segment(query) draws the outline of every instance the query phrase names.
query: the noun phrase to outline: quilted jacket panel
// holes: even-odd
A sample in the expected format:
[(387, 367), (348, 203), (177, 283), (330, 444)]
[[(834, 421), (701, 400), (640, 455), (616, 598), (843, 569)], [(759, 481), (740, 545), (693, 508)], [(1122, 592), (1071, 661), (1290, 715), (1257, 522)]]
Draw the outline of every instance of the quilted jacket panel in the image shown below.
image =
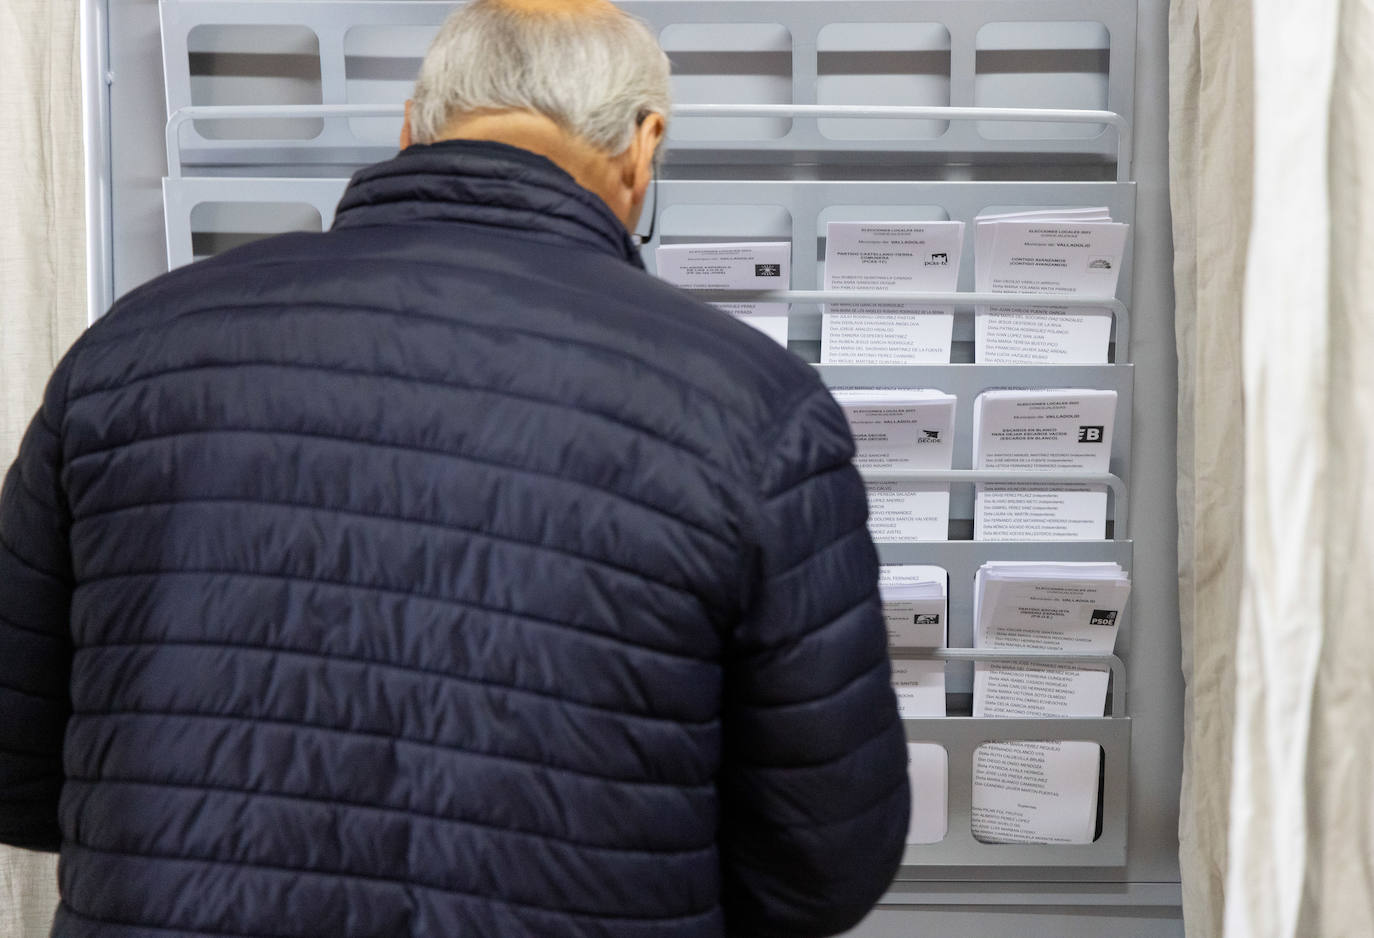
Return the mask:
[(63, 852), (57, 936), (574, 936), (632, 938), (828, 935), (850, 926), (882, 893), (900, 858), (908, 801), (903, 740), (891, 688), (864, 497), (843, 416), (810, 369), (762, 336), (643, 273), (627, 234), (602, 203), (541, 157), (496, 144), (449, 143), (413, 148), (353, 179), (332, 232), (275, 237), (172, 273), (129, 295), (81, 339), (58, 368), (0, 499), (0, 841)]

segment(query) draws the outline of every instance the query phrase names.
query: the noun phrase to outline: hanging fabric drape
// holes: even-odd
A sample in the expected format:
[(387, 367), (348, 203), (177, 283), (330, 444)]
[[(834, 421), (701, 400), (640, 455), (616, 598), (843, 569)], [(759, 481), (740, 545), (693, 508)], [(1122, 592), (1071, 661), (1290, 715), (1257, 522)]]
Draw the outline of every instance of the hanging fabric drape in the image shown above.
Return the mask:
[(57, 902), (55, 857), (0, 847), (0, 938), (48, 938)]
[(1374, 934), (1374, 634), (1367, 622), (1374, 596), (1374, 371), (1374, 134), (1367, 119), (1374, 104), (1374, 4), (1369, 0), (1173, 0), (1171, 7), (1171, 195), (1174, 215), (1179, 369), (1179, 536), (1186, 732), (1180, 844), (1187, 931), (1190, 938), (1315, 938)]
[(1254, 8), (1255, 58), (1265, 64), (1255, 74), (1255, 180), (1243, 320), (1243, 380), (1246, 407), (1244, 577), (1236, 656), (1237, 683), (1230, 850), (1225, 933), (1230, 938), (1258, 935), (1295, 936), (1305, 885), (1311, 823), (1308, 812), (1310, 760), (1319, 657), (1327, 623), (1321, 600), (1329, 547), (1324, 538), (1329, 500), (1327, 404), (1331, 395), (1328, 359), (1331, 216), (1328, 179), (1331, 91), (1340, 0), (1306, 0), (1302, 5), (1257, 1)]
[(1255, 1), (1256, 109), (1255, 210), (1245, 292), (1244, 384), (1246, 404), (1245, 575), (1237, 654), (1236, 719), (1226, 937), (1289, 937), (1374, 935), (1374, 641), (1368, 621), (1374, 594), (1374, 507), (1367, 489), (1374, 476), (1374, 383), (1368, 366), (1374, 347), (1374, 180), (1374, 132), (1368, 121), (1374, 98), (1374, 11), (1369, 0)]
[(0, 320), (0, 461), (8, 468), (53, 366), (85, 326), (85, 247), (79, 4), (36, 0), (6, 0), (0, 6), (0, 174), (0, 285), (4, 289)]
[(1374, 632), (1369, 622), (1374, 596), (1374, 405), (1374, 230), (1374, 79), (1374, 2), (1345, 0), (1341, 7), (1331, 101), (1330, 203), (1331, 207), (1328, 430), (1330, 461), (1327, 468), (1327, 565), (1322, 586), (1324, 622), (1308, 768), (1309, 812), (1315, 831), (1308, 849), (1308, 882), (1320, 885), (1304, 892), (1296, 935), (1374, 935), (1374, 690)]
[[(0, 211), (0, 389), (0, 472), (9, 466), (55, 362), (84, 328), (86, 295), (79, 3), (47, 0), (3, 0), (0, 9)], [(55, 857), (0, 847), (0, 938), (41, 938), (48, 934), (57, 901)]]
[(1252, 54), (1249, 0), (1173, 0), (1170, 11), (1170, 183), (1175, 253), (1175, 322), (1178, 363), (1178, 489), (1180, 604), (1185, 684), (1184, 770), (1179, 830), (1184, 912), (1190, 938), (1221, 936), (1227, 861), (1235, 643), (1241, 579), (1242, 458), (1241, 301), (1250, 213), (1252, 145)]

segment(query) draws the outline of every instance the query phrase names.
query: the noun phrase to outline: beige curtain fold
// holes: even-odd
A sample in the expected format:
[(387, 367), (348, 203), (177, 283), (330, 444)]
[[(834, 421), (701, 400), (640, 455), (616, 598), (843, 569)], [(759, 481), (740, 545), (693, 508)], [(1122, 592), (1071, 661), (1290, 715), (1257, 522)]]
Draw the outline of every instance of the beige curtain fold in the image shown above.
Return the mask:
[(1252, 145), (1250, 0), (1173, 0), (1170, 9), (1170, 184), (1175, 252), (1175, 322), (1178, 363), (1178, 488), (1180, 605), (1185, 683), (1184, 770), (1179, 831), (1184, 910), (1189, 938), (1221, 935), (1227, 860), (1235, 641), (1241, 581), (1241, 511), (1243, 433), (1241, 409), (1241, 301), (1250, 213)]
[[(1323, 374), (1310, 417), (1320, 427), (1325, 445), (1311, 476), (1313, 512), (1302, 518), (1300, 532), (1315, 526), (1322, 550), (1303, 545), (1302, 560), (1321, 562), (1315, 583), (1302, 576), (1314, 570), (1289, 569), (1291, 601), (1276, 614), (1302, 607), (1310, 619), (1274, 652), (1299, 647), (1301, 668), (1289, 680), (1297, 711), (1271, 704), (1262, 723), (1271, 763), (1254, 792), (1237, 792), (1237, 803), (1257, 816), (1252, 826), (1281, 854), (1269, 870), (1273, 879), (1248, 885), (1253, 895), (1264, 888), (1284, 899), (1267, 922), (1252, 914), (1247, 925), (1271, 926), (1284, 936), (1374, 935), (1374, 670), (1374, 635), (1368, 622), (1374, 591), (1374, 505), (1367, 487), (1374, 481), (1374, 378), (1369, 367), (1374, 345), (1374, 132), (1369, 120), (1374, 99), (1374, 4), (1367, 0), (1342, 0), (1315, 22), (1303, 11), (1311, 39), (1310, 55), (1293, 63), (1315, 92), (1300, 103), (1286, 90), (1273, 119), (1288, 119), (1289, 106), (1310, 108), (1318, 118), (1298, 122), (1326, 135), (1295, 152), (1311, 164), (1311, 177), (1323, 174), (1325, 205), (1309, 216), (1312, 223), (1328, 218), (1326, 269), (1314, 272), (1327, 296), (1325, 309), (1311, 302), (1305, 289), (1297, 307), (1324, 314), (1322, 329), (1312, 329), (1312, 369)], [(1292, 826), (1264, 824), (1259, 816), (1286, 795), (1284, 784), (1302, 792), (1299, 805), (1281, 805), (1275, 813)], [(1257, 43), (1286, 41), (1279, 31), (1294, 25), (1276, 16), (1272, 30), (1257, 32)], [(1272, 499), (1285, 489), (1292, 505), (1292, 479), (1268, 478)], [(1274, 190), (1296, 162), (1285, 153), (1282, 166), (1275, 166)], [(1284, 771), (1283, 759), (1301, 757), (1299, 771)], [(1304, 318), (1288, 310), (1289, 329), (1298, 329)], [(1285, 359), (1275, 353), (1268, 363), (1277, 374)], [(1278, 297), (1270, 297), (1269, 315), (1279, 317)], [(1281, 249), (1276, 238), (1268, 257)]]
[(1179, 541), (1186, 726), (1180, 843), (1187, 933), (1191, 938), (1312, 938), (1374, 935), (1374, 630), (1368, 622), (1374, 594), (1374, 360), (1374, 54), (1374, 0), (1173, 0), (1171, 7), (1171, 183), (1175, 241), (1179, 372)]
[(0, 938), (46, 938), (49, 934), (57, 902), (55, 866), (55, 858), (23, 851), (6, 849), (0, 852)]
[(8, 467), (54, 364), (85, 326), (85, 251), (79, 3), (47, 0), (5, 0), (0, 5), (0, 193), (0, 285), (4, 289), (0, 318), (0, 460)]
[(1295, 935), (1374, 935), (1374, 715), (1374, 491), (1374, 290), (1374, 10), (1372, 0), (1346, 0), (1341, 4), (1330, 111), (1330, 203), (1331, 207), (1328, 432), (1325, 596), (1322, 605), (1324, 624), (1305, 781), (1309, 794), (1307, 814), (1313, 833), (1307, 853), (1307, 871)]
[[(79, 4), (71, 0), (3, 0), (0, 6), (0, 302), (0, 466), (7, 470), (53, 366), (84, 327), (86, 294)], [(39, 938), (48, 934), (57, 900), (55, 857), (0, 847), (0, 938)]]

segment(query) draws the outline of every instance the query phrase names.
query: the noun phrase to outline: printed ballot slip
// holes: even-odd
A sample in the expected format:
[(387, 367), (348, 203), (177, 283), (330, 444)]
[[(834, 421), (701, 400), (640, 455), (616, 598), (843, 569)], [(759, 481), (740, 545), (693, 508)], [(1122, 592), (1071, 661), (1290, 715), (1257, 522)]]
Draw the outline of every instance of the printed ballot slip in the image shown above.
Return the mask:
[[(1130, 579), (1118, 564), (1107, 562), (1059, 563), (988, 562), (981, 567), (974, 582), (975, 647), (1008, 650), (1018, 649), (1109, 655), (1114, 647), (1130, 592)], [(1101, 716), (1104, 707), (1108, 678), (1108, 667), (1024, 662), (979, 662), (974, 671), (974, 714), (985, 716)]]
[[(975, 284), (978, 292), (1063, 295), (1114, 298), (1129, 226), (1112, 222), (1104, 207), (1029, 212), (979, 216), (975, 228)], [(986, 305), (975, 309), (975, 361), (979, 363), (1026, 363), (1037, 364), (1106, 363), (1113, 316), (1107, 307), (1072, 308), (1061, 306)]]
[[(833, 392), (848, 421), (856, 443), (855, 465), (861, 470), (947, 470), (952, 466), (955, 396), (935, 389), (853, 389)], [(869, 531), (876, 542), (905, 542), (948, 539), (949, 484), (878, 481), (867, 482), (870, 512)]]
[(903, 719), (911, 719), (946, 715), (945, 686), (945, 661), (895, 657), (892, 661), (892, 683), (897, 696), (900, 714)]
[[(948, 574), (943, 567), (928, 565), (884, 565), (880, 568), (879, 588), (891, 644), (895, 647), (942, 647), (946, 645)], [(928, 844), (942, 842), (948, 831), (948, 760), (946, 750), (936, 743), (908, 742), (908, 771), (913, 797), (906, 844)], [(898, 657), (892, 660), (893, 683), (902, 719), (947, 716), (944, 662)]]
[[(948, 759), (946, 750), (938, 744), (913, 742), (908, 744), (908, 773), (913, 797), (906, 844), (938, 843), (946, 837), (948, 826)], [(946, 716), (944, 662), (906, 659), (894, 659), (892, 663), (894, 688), (897, 694), (900, 716), (905, 720)]]
[[(756, 290), (787, 290), (790, 286), (790, 242), (742, 242), (662, 245), (657, 248), (655, 258), (658, 276), (669, 283), (688, 289)], [(788, 303), (715, 303), (716, 307), (765, 333), (785, 347), (788, 340)]]
[(974, 751), (971, 830), (976, 839), (984, 843), (1091, 844), (1096, 826), (1101, 748), (1096, 743), (1079, 741), (987, 742)]
[[(870, 292), (952, 292), (957, 289), (965, 223), (954, 221), (928, 222), (830, 222), (827, 226), (824, 289)], [(918, 303), (867, 304), (863, 303), (829, 303), (822, 317), (821, 362), (827, 364), (910, 364), (950, 362), (953, 327), (953, 307)]]
[[(1114, 390), (1074, 389), (996, 390), (985, 391), (975, 399), (973, 413), (973, 468), (996, 470), (1051, 470), (1105, 473), (1109, 470), (1117, 395)], [(981, 483), (975, 487), (974, 540), (1062, 540), (1101, 539), (1106, 535), (1106, 486), (1078, 483)]]
[(879, 591), (891, 646), (899, 648), (938, 648), (947, 646), (948, 575), (944, 568), (930, 565), (882, 565), (879, 576)]
[[(980, 568), (975, 581), (975, 646), (1003, 650), (1036, 650), (1107, 655), (1113, 650), (1131, 590), (1128, 576), (1116, 563), (991, 562)], [(975, 752), (972, 831), (980, 841), (1007, 843), (1089, 843), (1095, 834), (1100, 748), (1095, 742), (1063, 740), (986, 744)], [(1024, 661), (980, 662), (975, 666), (973, 712), (974, 717), (1046, 718), (1103, 716), (1108, 684), (1108, 667)]]

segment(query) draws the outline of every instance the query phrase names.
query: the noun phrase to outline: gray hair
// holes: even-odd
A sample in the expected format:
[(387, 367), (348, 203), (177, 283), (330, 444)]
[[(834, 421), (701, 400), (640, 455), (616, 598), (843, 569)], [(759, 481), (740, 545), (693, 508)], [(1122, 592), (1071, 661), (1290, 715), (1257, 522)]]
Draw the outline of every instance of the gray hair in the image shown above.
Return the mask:
[(418, 143), (435, 142), (452, 120), (472, 111), (517, 109), (539, 113), (596, 149), (611, 155), (623, 152), (631, 144), (636, 126), (648, 112), (668, 117), (670, 108), (669, 61), (644, 23), (616, 8), (570, 13), (522, 10), (495, 0), (471, 0), (448, 17), (427, 52), (416, 83), (411, 116), (412, 138)]

